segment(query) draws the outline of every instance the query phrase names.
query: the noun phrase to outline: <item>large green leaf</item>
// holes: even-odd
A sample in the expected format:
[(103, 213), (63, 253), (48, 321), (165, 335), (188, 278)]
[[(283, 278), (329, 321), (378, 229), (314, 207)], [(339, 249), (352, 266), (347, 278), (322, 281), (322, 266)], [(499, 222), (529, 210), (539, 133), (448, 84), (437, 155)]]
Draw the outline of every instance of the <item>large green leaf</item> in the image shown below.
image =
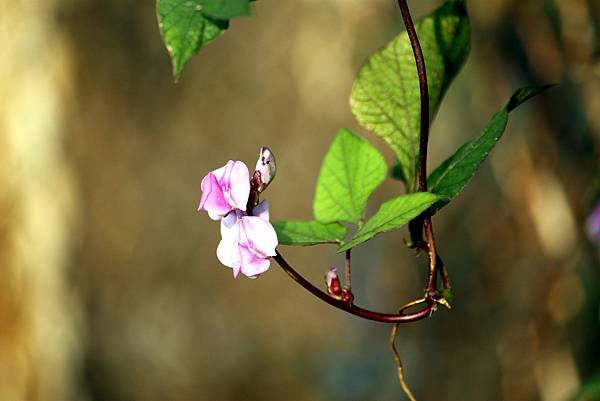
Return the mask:
[(370, 239), (377, 234), (389, 231), (400, 227), (416, 217), (437, 201), (441, 200), (442, 196), (426, 192), (418, 192), (397, 197), (382, 204), (379, 210), (362, 226), (351, 240), (339, 248), (337, 252), (339, 253), (354, 247)]
[(239, 16), (249, 15), (250, 11), (249, 0), (157, 0), (157, 14), (161, 35), (171, 57), (173, 69), (173, 74), (176, 80), (179, 78), (186, 63), (204, 46), (222, 34), (228, 27), (229, 23), (228, 19)]
[(347, 233), (347, 229), (339, 223), (334, 223), (326, 224), (315, 221), (277, 221), (272, 224), (277, 232), (278, 240), (280, 245), (289, 245), (304, 246), (320, 244), (335, 243), (341, 243)]
[(507, 125), (509, 112), (530, 98), (546, 90), (549, 86), (536, 87), (535, 86), (518, 89), (509, 101), (500, 111), (493, 115), (480, 136), (465, 143), (459, 149), (432, 172), (428, 179), (428, 187), (429, 191), (443, 196), (447, 199), (434, 205), (437, 211), (457, 195), (471, 178), (496, 144), (504, 132)]
[[(420, 100), (418, 79), (413, 52), (406, 32), (403, 32), (382, 49), (371, 56), (360, 71), (353, 87), (350, 101), (352, 110), (360, 124), (372, 130), (391, 146), (399, 160), (408, 190), (413, 191), (419, 151)], [(430, 119), (432, 119), (447, 88), (467, 57), (470, 45), (469, 36), (470, 31), (468, 18), (463, 1), (448, 1), (433, 13), (416, 23), (416, 28), (425, 59), (428, 81), (430, 112)]]
[(205, 15), (219, 19), (230, 19), (236, 17), (246, 16), (250, 15), (251, 8), (250, 7), (249, 0), (196, 0), (203, 5), (202, 11)]
[(344, 221), (357, 223), (361, 220), (367, 200), (371, 193), (386, 178), (387, 166), (385, 160), (378, 150), (371, 145), (365, 140), (346, 129), (342, 129), (338, 133), (326, 155), (319, 175), (313, 207), (315, 216), (318, 221), (325, 223)]

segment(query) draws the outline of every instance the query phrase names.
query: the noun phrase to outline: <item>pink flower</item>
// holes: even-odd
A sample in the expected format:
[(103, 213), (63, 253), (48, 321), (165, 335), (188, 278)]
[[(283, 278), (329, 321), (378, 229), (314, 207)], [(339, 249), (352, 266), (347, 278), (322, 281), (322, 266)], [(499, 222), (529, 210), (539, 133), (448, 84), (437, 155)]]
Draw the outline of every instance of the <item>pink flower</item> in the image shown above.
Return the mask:
[[(270, 267), (270, 257), (276, 255), (276, 248), (278, 244), (277, 234), (269, 221), (268, 203), (264, 200), (253, 207), (258, 201), (259, 195), (266, 187), (275, 175), (275, 158), (268, 148), (262, 147), (260, 153), (256, 171), (250, 179), (248, 167), (243, 162), (229, 160), (225, 166), (211, 172), (204, 177), (201, 184), (202, 194), (198, 210), (206, 210), (213, 220), (221, 220), (221, 234), (222, 238), (217, 248), (217, 257), (224, 265), (233, 269), (234, 278), (241, 273), (251, 278), (256, 278)], [(248, 203), (252, 209), (246, 211)]]
[(599, 201), (592, 212), (588, 217), (585, 224), (586, 230), (587, 235), (590, 241), (597, 245), (600, 245), (600, 201)]
[(203, 179), (201, 183), (202, 194), (198, 210), (206, 210), (212, 220), (219, 220), (233, 210), (240, 210), (245, 211), (249, 196), (250, 191), (249, 172), (248, 167), (242, 162), (229, 160), (226, 165), (207, 174)]
[(232, 212), (221, 220), (221, 232), (222, 238), (217, 249), (217, 258), (226, 266), (232, 268), (234, 277), (241, 273), (251, 278), (255, 278), (269, 268), (270, 264), (269, 257), (276, 255), (275, 249), (278, 244), (277, 234), (269, 221), (268, 202), (263, 201), (253, 209), (254, 216), (249, 216), (244, 212), (237, 210)]

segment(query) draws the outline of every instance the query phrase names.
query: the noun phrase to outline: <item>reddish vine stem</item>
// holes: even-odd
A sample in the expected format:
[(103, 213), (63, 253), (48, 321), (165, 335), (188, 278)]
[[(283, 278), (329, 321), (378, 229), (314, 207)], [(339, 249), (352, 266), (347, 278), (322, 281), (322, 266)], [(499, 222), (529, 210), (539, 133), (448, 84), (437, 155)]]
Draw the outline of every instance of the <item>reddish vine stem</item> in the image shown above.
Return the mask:
[[(436, 287), (437, 281), (438, 266), (443, 266), (436, 251), (435, 241), (430, 213), (425, 212), (416, 220), (422, 220), (422, 227), (425, 234), (426, 248), (429, 264), (426, 292), (424, 298), (410, 303), (400, 309), (399, 314), (389, 314), (367, 310), (359, 307), (353, 303), (352, 297), (340, 300), (332, 297), (312, 284), (301, 275), (277, 252), (273, 258), (289, 276), (314, 295), (330, 305), (360, 317), (370, 320), (388, 323), (402, 323), (418, 321), (430, 316), (437, 307), (438, 303), (445, 301), (441, 299)], [(398, 0), (403, 20), (407, 30), (414, 56), (419, 79), (420, 97), (420, 130), (419, 157), (417, 175), (418, 191), (427, 192), (427, 178), (426, 174), (427, 150), (429, 135), (429, 100), (427, 78), (424, 58), (406, 0)], [(404, 313), (408, 308), (422, 303), (427, 305), (424, 308), (412, 313)], [(348, 285), (350, 277), (349, 265), (350, 253), (346, 252), (346, 276)], [(444, 283), (448, 283), (446, 274), (442, 274)]]
[(370, 320), (387, 323), (406, 323), (421, 320), (430, 316), (437, 306), (437, 302), (427, 302), (427, 305), (421, 310), (407, 314), (402, 313), (398, 314), (389, 314), (367, 310), (359, 307), (350, 300), (347, 301), (335, 299), (312, 284), (301, 275), (278, 253), (273, 258), (289, 276), (314, 295), (329, 304), (337, 308), (345, 311), (351, 314)]
[[(420, 96), (420, 126), (419, 159), (417, 174), (418, 190), (422, 192), (427, 192), (427, 153), (429, 134), (429, 99), (427, 77), (424, 58), (417, 34), (411, 18), (410, 11), (406, 0), (397, 0), (411, 45), (413, 52), (419, 80)], [(437, 255), (431, 215), (426, 210), (418, 219), (422, 224), (422, 231), (418, 228), (419, 234), (424, 231), (429, 265), (425, 298), (430, 303), (436, 303), (439, 297), (437, 290), (437, 274), (438, 270), (436, 266), (439, 256)], [(393, 327), (390, 337), (391, 344), (398, 370), (398, 376), (402, 387), (407, 396), (412, 401), (416, 401), (404, 378), (404, 371), (400, 356), (395, 346), (395, 340), (398, 328), (397, 324)], [(447, 275), (443, 274), (445, 286)]]
[(411, 45), (415, 59), (415, 62), (419, 80), (420, 98), (420, 132), (419, 157), (417, 174), (418, 186), (419, 191), (423, 192), (427, 191), (427, 180), (426, 173), (427, 153), (429, 134), (429, 99), (426, 68), (422, 50), (410, 13), (406, 0), (398, 0), (398, 3)]
[[(397, 0), (411, 45), (413, 52), (419, 80), (420, 98), (420, 130), (419, 157), (417, 174), (418, 188), (420, 192), (427, 192), (427, 154), (429, 134), (429, 99), (427, 77), (425, 62), (422, 50), (410, 13), (406, 0)], [(437, 276), (437, 270), (436, 263), (438, 259), (433, 231), (433, 227), (430, 214), (426, 212), (421, 216), (423, 229), (428, 247), (428, 251), (427, 249), (429, 265), (426, 292), (426, 297), (434, 297), (437, 292), (436, 286)]]
[(347, 292), (351, 292), (351, 249), (348, 249), (345, 253), (345, 277), (344, 288)]

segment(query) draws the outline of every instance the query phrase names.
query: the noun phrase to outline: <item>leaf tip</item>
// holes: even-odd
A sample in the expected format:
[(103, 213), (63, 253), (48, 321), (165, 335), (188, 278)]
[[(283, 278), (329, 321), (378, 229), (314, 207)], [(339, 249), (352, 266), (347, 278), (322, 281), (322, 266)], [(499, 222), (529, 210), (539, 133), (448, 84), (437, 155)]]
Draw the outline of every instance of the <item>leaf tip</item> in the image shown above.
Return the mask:
[(506, 106), (506, 111), (510, 112), (531, 98), (536, 96), (545, 91), (557, 85), (558, 84), (545, 84), (547, 85), (535, 86), (533, 85), (524, 87), (516, 91), (510, 99)]
[(173, 79), (174, 84), (178, 84), (181, 77), (182, 71), (176, 71), (174, 68), (172, 73)]
[(174, 83), (178, 83), (180, 79), (183, 72), (184, 63), (180, 63), (182, 62), (170, 52), (171, 53), (172, 67), (172, 74), (174, 82)]

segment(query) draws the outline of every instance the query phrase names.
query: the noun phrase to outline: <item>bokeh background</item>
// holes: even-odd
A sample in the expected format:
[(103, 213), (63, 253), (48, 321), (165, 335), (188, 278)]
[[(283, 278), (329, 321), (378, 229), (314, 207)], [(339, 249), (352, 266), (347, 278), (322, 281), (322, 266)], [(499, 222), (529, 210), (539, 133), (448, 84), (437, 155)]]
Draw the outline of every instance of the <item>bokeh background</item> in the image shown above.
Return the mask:
[[(179, 84), (173, 83), (168, 56), (159, 36), (153, 1), (119, 0), (0, 0), (0, 400), (403, 400), (388, 342), (390, 327), (349, 316), (320, 302), (290, 280), (276, 265), (258, 280), (234, 279), (215, 257), (219, 225), (196, 212), (201, 177), (231, 158), (254, 164), (260, 145), (269, 145), (278, 157), (278, 177), (267, 193), (273, 219), (308, 219), (321, 159), (338, 129), (346, 126), (366, 136), (393, 162), (392, 154), (379, 139), (357, 126), (348, 104), (352, 82), (364, 59), (403, 28), (394, 0), (262, 0), (254, 3), (254, 17), (234, 20), (229, 31), (190, 62)], [(518, 87), (529, 84), (561, 84), (513, 112), (506, 135), (461, 196), (434, 219), (438, 244), (453, 279), (455, 298), (452, 311), (441, 310), (428, 320), (400, 327), (399, 346), (414, 393), (422, 400), (521, 400), (566, 401), (600, 373), (600, 279), (599, 250), (585, 237), (584, 222), (597, 198), (600, 136), (600, 2), (593, 0), (469, 0), (473, 49), (465, 68), (451, 88), (432, 128), (430, 166), (435, 166), (478, 131)], [(426, 267), (402, 243), (404, 230), (378, 237), (355, 251), (353, 282), (359, 305), (389, 312), (421, 294)], [(297, 269), (318, 284), (330, 265), (343, 265), (333, 248), (281, 249)], [(402, 185), (390, 179), (375, 193), (371, 207), (402, 192)], [(415, 18), (433, 10), (441, 1), (409, 1)]]

